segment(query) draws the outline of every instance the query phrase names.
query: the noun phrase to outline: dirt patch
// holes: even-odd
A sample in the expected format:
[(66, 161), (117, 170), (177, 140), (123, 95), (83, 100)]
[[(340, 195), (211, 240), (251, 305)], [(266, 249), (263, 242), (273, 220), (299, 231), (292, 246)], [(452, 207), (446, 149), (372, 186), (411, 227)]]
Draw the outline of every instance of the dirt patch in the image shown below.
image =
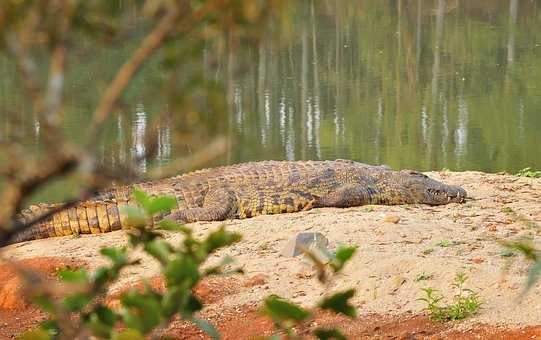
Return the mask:
[[(328, 328), (339, 328), (349, 339), (482, 339), (508, 339), (512, 338), (518, 340), (535, 339), (541, 337), (541, 327), (507, 328), (485, 325), (477, 325), (464, 330), (455, 330), (455, 323), (445, 323), (433, 322), (423, 315), (411, 315), (387, 316), (374, 314), (370, 315), (365, 315), (352, 319), (332, 313), (319, 311), (314, 317), (296, 329), (298, 334), (307, 338), (317, 327)], [(231, 340), (238, 339), (251, 339), (261, 336), (268, 336), (273, 334), (275, 329), (272, 320), (260, 313), (258, 308), (252, 305), (245, 305), (225, 310), (218, 314), (208, 316), (209, 321), (216, 325), (223, 339)], [(203, 332), (196, 327), (185, 322), (175, 321), (165, 334), (175, 339), (210, 339)]]
[[(194, 288), (194, 295), (205, 305), (216, 303), (226, 296), (240, 292), (245, 287), (252, 287), (264, 284), (266, 275), (257, 275), (247, 279), (236, 275), (234, 276), (213, 276), (202, 279)], [(119, 297), (126, 291), (130, 289), (136, 289), (142, 292), (147, 284), (152, 289), (158, 292), (165, 292), (166, 284), (162, 276), (156, 276), (149, 279), (140, 280), (137, 284), (119, 289), (110, 293), (106, 298), (106, 305), (112, 308), (120, 307)]]
[(8, 263), (0, 264), (0, 282), (2, 282), (0, 289), (0, 309), (11, 311), (27, 309), (31, 305), (22, 292), (23, 286), (23, 282), (19, 274), (23, 271), (39, 275), (41, 279), (50, 280), (55, 280), (57, 276), (57, 272), (61, 269), (67, 268), (72, 269), (83, 267), (82, 261), (77, 261), (65, 258), (53, 257), (41, 257), (39, 258), (25, 259)]
[(39, 257), (0, 264), (0, 282), (2, 283), (0, 287), (0, 339), (7, 339), (19, 334), (27, 330), (37, 327), (40, 322), (45, 320), (46, 316), (35, 306), (31, 304), (25, 296), (23, 281), (19, 274), (21, 270), (28, 271), (39, 276), (41, 280), (51, 281), (52, 282), (57, 281), (57, 274), (58, 270), (67, 268), (74, 269), (84, 266), (84, 262), (82, 261), (58, 257)]

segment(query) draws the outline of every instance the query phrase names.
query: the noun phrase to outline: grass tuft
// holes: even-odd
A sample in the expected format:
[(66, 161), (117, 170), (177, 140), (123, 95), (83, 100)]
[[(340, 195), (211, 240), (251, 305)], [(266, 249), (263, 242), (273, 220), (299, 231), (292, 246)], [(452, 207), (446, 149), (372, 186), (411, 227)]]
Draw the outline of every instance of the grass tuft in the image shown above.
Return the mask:
[(431, 287), (424, 288), (422, 289), (425, 294), (423, 298), (417, 299), (425, 302), (427, 305), (424, 310), (428, 312), (430, 319), (438, 321), (444, 321), (461, 320), (467, 318), (476, 314), (482, 304), (477, 294), (470, 289), (464, 288), (464, 284), (468, 277), (463, 273), (460, 273), (456, 275), (454, 283), (452, 285), (457, 291), (451, 304), (441, 306), (440, 302), (444, 297)]

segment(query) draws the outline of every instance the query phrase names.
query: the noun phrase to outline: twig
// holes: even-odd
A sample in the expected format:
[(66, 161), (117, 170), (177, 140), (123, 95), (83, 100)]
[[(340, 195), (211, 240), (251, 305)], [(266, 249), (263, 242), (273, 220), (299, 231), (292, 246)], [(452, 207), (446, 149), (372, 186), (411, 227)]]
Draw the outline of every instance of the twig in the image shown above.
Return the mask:
[(195, 154), (175, 160), (167, 165), (149, 172), (148, 178), (161, 178), (192, 170), (208, 163), (225, 153), (228, 143), (228, 138), (222, 136), (214, 139), (211, 143), (197, 151)]
[(163, 42), (166, 36), (172, 31), (179, 16), (179, 12), (176, 5), (172, 5), (160, 22), (154, 29), (141, 43), (131, 58), (124, 63), (106, 90), (93, 114), (90, 130), (90, 136), (89, 141), (94, 142), (96, 135), (119, 99), (124, 92), (143, 63)]
[(10, 178), (5, 185), (2, 196), (0, 199), (0, 205), (3, 209), (0, 209), (0, 230), (3, 238), (4, 234), (9, 232), (12, 228), (9, 227), (11, 219), (20, 211), (23, 200), (29, 196), (44, 184), (59, 176), (69, 173), (78, 165), (78, 159), (74, 156), (63, 155), (64, 157), (60, 158), (56, 161), (51, 162), (52, 164), (47, 167), (43, 167), (38, 171), (26, 176), (22, 179)]

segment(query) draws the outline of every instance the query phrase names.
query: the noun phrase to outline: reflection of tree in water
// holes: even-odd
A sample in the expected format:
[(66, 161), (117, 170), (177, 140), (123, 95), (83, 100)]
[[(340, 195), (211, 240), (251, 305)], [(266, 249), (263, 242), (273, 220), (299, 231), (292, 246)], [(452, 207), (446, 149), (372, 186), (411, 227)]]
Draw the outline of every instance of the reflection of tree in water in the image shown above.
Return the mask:
[[(431, 169), (445, 167), (466, 169), (511, 170), (528, 165), (541, 166), (541, 160), (536, 155), (534, 145), (525, 140), (541, 142), (538, 134), (524, 126), (541, 127), (541, 120), (535, 113), (534, 104), (541, 95), (531, 87), (529, 96), (521, 90), (536, 81), (515, 71), (505, 90), (504, 77), (509, 54), (523, 70), (532, 68), (541, 72), (541, 64), (533, 47), (541, 37), (535, 28), (538, 23), (535, 7), (513, 0), (492, 2), (484, 7), (478, 2), (436, 0), (427, 1), (375, 2), (324, 2), (312, 9), (312, 3), (297, 7), (293, 15), (295, 28), (283, 39), (286, 47), (260, 50), (258, 61), (260, 69), (264, 67), (264, 93), (253, 93), (254, 88), (246, 88), (242, 96), (264, 96), (270, 103), (271, 110), (259, 111), (268, 123), (258, 125), (260, 132), (249, 128), (250, 121), (243, 122), (243, 133), (236, 136), (243, 144), (258, 145), (259, 153), (272, 158), (320, 158), (346, 157), (374, 163), (384, 162), (396, 167)], [(291, 145), (291, 130), (284, 129), (285, 113), (292, 111), (297, 141)], [(246, 150), (236, 149), (236, 161), (253, 157)], [(525, 141), (517, 149), (517, 140)], [(262, 134), (267, 140), (262, 146)]]
[[(541, 60), (535, 46), (541, 38), (535, 1), (502, 0), (486, 2), (461, 0), (385, 1), (310, 1), (293, 6), (290, 14), (291, 28), (281, 36), (275, 22), (258, 49), (246, 48), (239, 44), (205, 45), (200, 62), (189, 66), (190, 74), (179, 73), (178, 82), (185, 81), (198, 72), (204, 73), (206, 81), (222, 80), (230, 90), (230, 106), (219, 112), (208, 112), (202, 107), (193, 107), (198, 119), (196, 123), (161, 124), (155, 137), (159, 149), (153, 159), (142, 162), (141, 167), (149, 162), (166, 163), (175, 156), (208, 142), (216, 134), (226, 132), (234, 136), (226, 161), (232, 162), (266, 158), (282, 159), (349, 158), (375, 163), (387, 163), (393, 166), (426, 169), (446, 167), (499, 170), (541, 165), (535, 145), (541, 142), (537, 129), (541, 129), (541, 118), (536, 114), (540, 96), (537, 84), (541, 81)], [(104, 163), (121, 164), (141, 153), (142, 128), (164, 107), (194, 105), (180, 97), (176, 103), (165, 103), (153, 89), (159, 81), (161, 70), (151, 63), (140, 76), (126, 97), (102, 144)], [(72, 87), (67, 88), (71, 125), (87, 123), (91, 104), (98, 91), (79, 86), (114, 70), (122, 56), (133, 48), (133, 43), (128, 40), (113, 50), (94, 51), (91, 58), (82, 50), (73, 64)], [(25, 98), (10, 90), (17, 81), (6, 59), (0, 59), (0, 108), (4, 111), (28, 111)], [(16, 131), (7, 116), (0, 116), (0, 138), (17, 134), (39, 149), (40, 131), (38, 120), (22, 117), (24, 129)], [(193, 130), (205, 127), (206, 131), (190, 140), (181, 140), (192, 146), (180, 147), (179, 139), (170, 133), (186, 126)], [(68, 127), (65, 132), (77, 140), (78, 132)], [(143, 105), (146, 118), (141, 117), (137, 105)]]

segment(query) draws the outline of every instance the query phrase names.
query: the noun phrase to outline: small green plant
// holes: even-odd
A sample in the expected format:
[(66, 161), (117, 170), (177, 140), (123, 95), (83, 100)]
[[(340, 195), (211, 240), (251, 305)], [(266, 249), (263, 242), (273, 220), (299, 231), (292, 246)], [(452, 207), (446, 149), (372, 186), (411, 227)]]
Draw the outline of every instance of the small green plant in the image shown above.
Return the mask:
[(421, 253), (424, 255), (428, 255), (434, 252), (434, 249), (432, 248), (428, 248), (424, 249)]
[(516, 175), (517, 176), (521, 177), (536, 178), (540, 178), (541, 176), (541, 171), (537, 170), (534, 170), (530, 167), (526, 167), (518, 172)]
[(438, 246), (443, 247), (449, 247), (454, 245), (455, 243), (454, 241), (445, 239), (444, 240), (440, 240), (437, 244)]
[[(23, 334), (22, 339), (66, 339), (85, 338), (126, 339), (163, 338), (163, 329), (176, 317), (192, 322), (214, 339), (219, 339), (220, 335), (213, 325), (195, 314), (204, 307), (192, 291), (195, 285), (207, 276), (240, 273), (242, 270), (225, 270), (234, 260), (226, 256), (218, 265), (204, 266), (211, 254), (240, 240), (241, 234), (226, 231), (223, 226), (212, 232), (202, 240), (195, 238), (191, 229), (167, 219), (155, 222), (157, 216), (163, 216), (176, 206), (176, 199), (171, 197), (150, 197), (142, 191), (134, 188), (134, 197), (138, 206), (127, 206), (124, 212), (128, 218), (128, 224), (132, 227), (128, 232), (130, 248), (103, 248), (99, 252), (109, 259), (112, 264), (98, 268), (92, 275), (83, 270), (61, 270), (58, 274), (68, 293), (59, 300), (52, 297), (56, 290), (44, 284), (32, 284), (30, 298), (51, 316), (40, 328)], [(120, 272), (127, 267), (137, 265), (141, 261), (130, 259), (130, 250), (140, 248), (159, 262), (166, 285), (165, 292), (157, 291), (146, 283), (143, 291), (132, 289), (120, 294), (121, 309), (114, 309), (102, 303), (111, 285), (118, 279)], [(312, 316), (312, 312), (274, 295), (265, 299), (263, 312), (273, 319), (278, 330), (291, 337), (295, 336), (293, 327)], [(338, 274), (356, 251), (356, 247), (341, 246), (334, 254), (330, 254), (326, 263), (322, 263), (319, 257), (306, 251), (318, 268), (320, 282), (325, 283), (330, 274)], [(330, 310), (352, 317), (356, 316), (356, 310), (348, 301), (354, 294), (354, 290), (350, 289), (323, 298), (318, 304), (318, 308)], [(320, 339), (346, 339), (336, 328), (317, 328), (313, 334)], [(161, 230), (181, 233), (183, 237), (177, 246), (164, 239)], [(29, 272), (25, 281), (36, 283), (36, 277)], [(125, 329), (119, 330), (120, 324)]]
[(433, 274), (429, 274), (423, 271), (423, 272), (417, 275), (414, 280), (416, 282), (418, 282), (432, 279), (433, 278)]
[(424, 302), (428, 305), (425, 308), (432, 320), (441, 321), (461, 320), (476, 314), (481, 306), (481, 302), (477, 294), (470, 289), (463, 287), (468, 277), (463, 273), (458, 273), (455, 278), (455, 281), (452, 285), (457, 291), (451, 304), (442, 306), (440, 303), (444, 297), (437, 293), (437, 290), (429, 287), (421, 289), (425, 294), (424, 298), (417, 299)]

